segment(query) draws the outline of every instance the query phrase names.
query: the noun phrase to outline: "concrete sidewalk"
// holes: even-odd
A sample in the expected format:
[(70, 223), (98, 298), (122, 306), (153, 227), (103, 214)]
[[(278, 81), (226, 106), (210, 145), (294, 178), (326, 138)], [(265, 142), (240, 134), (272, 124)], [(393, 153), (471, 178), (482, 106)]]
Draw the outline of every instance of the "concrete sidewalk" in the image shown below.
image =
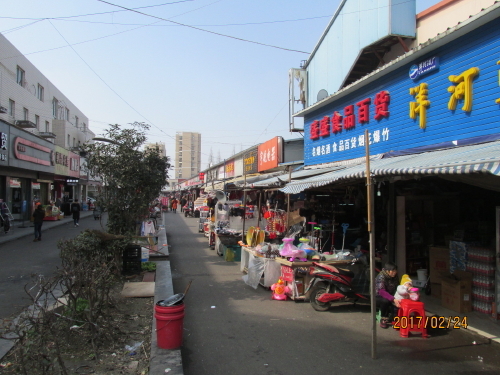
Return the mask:
[[(16, 221), (11, 224), (11, 229), (7, 234), (0, 230), (0, 244), (8, 242), (31, 235), (34, 239), (34, 224), (29, 221), (20, 222)], [(63, 225), (72, 223), (73, 221), (72, 217), (68, 216), (56, 221), (44, 221), (42, 227), (42, 233), (55, 227)], [(93, 211), (80, 211), (80, 219), (87, 218), (85, 217), (93, 216)]]
[[(157, 375), (167, 373), (171, 375), (183, 375), (183, 368), (180, 348), (172, 350), (161, 349), (157, 346), (156, 323), (154, 316), (154, 311), (152, 311), (153, 317), (151, 344), (150, 362), (149, 375)], [(156, 263), (155, 289), (154, 304), (175, 294), (172, 281), (172, 274), (169, 260), (158, 260)], [(164, 248), (160, 250), (168, 256), (168, 243), (165, 225), (160, 225), (160, 230), (158, 240), (158, 244)], [(165, 213), (162, 213), (162, 222), (165, 223)], [(154, 255), (150, 255), (150, 261), (154, 261)]]

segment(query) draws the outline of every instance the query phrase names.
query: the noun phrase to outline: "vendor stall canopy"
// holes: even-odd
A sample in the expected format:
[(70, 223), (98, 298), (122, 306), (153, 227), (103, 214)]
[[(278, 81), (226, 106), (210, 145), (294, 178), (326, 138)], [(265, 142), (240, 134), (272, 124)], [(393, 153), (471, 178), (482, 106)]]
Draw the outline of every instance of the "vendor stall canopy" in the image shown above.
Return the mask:
[[(500, 175), (500, 141), (492, 142), (452, 148), (436, 151), (393, 157), (388, 153), (379, 159), (371, 160), (371, 177), (418, 176), (438, 176), (443, 178), (466, 182), (470, 184), (477, 185), (493, 190), (500, 191), (500, 180), (496, 180)], [(291, 182), (280, 190), (289, 194), (297, 194), (307, 189), (325, 186), (337, 182), (346, 181), (365, 178), (366, 166), (364, 162), (353, 166), (346, 166), (342, 169), (328, 172), (296, 182)], [(480, 174), (484, 177), (480, 181), (476, 181), (474, 177)], [(494, 176), (493, 180), (484, 180), (485, 175)]]

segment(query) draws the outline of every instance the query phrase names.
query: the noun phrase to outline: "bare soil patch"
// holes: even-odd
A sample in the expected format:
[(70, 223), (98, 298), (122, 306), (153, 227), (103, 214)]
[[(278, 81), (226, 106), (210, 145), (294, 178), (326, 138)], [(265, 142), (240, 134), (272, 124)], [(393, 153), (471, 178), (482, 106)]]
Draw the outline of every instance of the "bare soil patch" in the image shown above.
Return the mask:
[[(153, 312), (153, 297), (141, 298), (123, 298), (120, 293), (123, 287), (123, 283), (117, 283), (113, 288), (113, 305), (106, 309), (106, 313), (109, 318), (103, 330), (104, 334), (100, 338), (97, 356), (84, 329), (75, 327), (66, 331), (61, 350), (62, 357), (68, 374), (95, 374), (99, 375), (138, 374), (148, 374), (149, 360), (151, 345), (151, 335)], [(0, 374), (23, 374), (19, 366), (19, 349), (15, 346), (5, 357), (0, 360)], [(133, 282), (142, 281), (142, 275), (138, 275), (128, 279), (124, 279), (124, 282)], [(57, 373), (52, 370), (45, 372), (39, 372), (39, 374), (65, 374), (59, 369)], [(29, 375), (38, 375), (38, 373), (30, 372)]]

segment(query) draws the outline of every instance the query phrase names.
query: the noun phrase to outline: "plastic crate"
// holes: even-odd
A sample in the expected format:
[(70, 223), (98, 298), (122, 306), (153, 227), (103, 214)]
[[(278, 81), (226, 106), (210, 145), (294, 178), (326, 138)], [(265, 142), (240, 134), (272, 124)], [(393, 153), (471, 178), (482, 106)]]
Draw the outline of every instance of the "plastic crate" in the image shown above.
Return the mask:
[(141, 251), (141, 246), (139, 245), (133, 244), (129, 244), (124, 250), (122, 255), (124, 260), (141, 260), (141, 255), (142, 255)]
[(226, 261), (237, 261), (237, 262), (241, 261), (241, 246), (237, 245), (230, 245), (224, 247), (223, 256)]
[(137, 260), (130, 260), (123, 258), (123, 263), (122, 274), (126, 275), (139, 274), (141, 273), (142, 269), (142, 264), (141, 259)]

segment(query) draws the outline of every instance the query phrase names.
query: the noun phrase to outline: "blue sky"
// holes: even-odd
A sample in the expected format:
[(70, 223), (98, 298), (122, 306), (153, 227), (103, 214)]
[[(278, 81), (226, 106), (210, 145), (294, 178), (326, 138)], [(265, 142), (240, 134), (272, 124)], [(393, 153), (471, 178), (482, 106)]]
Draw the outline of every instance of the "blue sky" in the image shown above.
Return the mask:
[[(299, 133), (288, 133), (288, 69), (300, 67), (300, 62), (308, 57), (338, 6), (340, 0), (316, 0), (308, 2), (293, 0), (123, 0), (47, 0), (41, 1), (15, 0), (2, 10), (0, 31), (89, 118), (90, 128), (99, 136), (110, 123), (126, 124), (141, 121), (151, 124), (148, 141), (166, 143), (167, 154), (173, 158), (175, 131), (193, 131), (202, 133), (202, 169), (206, 167), (210, 152), (217, 158), (227, 158), (236, 152), (279, 135), (287, 139), (298, 138)], [(438, 2), (438, 0), (417, 0), (417, 13)], [(129, 11), (119, 8), (143, 8)], [(266, 46), (242, 40), (271, 45)], [(177, 23), (160, 20), (168, 19)]]

